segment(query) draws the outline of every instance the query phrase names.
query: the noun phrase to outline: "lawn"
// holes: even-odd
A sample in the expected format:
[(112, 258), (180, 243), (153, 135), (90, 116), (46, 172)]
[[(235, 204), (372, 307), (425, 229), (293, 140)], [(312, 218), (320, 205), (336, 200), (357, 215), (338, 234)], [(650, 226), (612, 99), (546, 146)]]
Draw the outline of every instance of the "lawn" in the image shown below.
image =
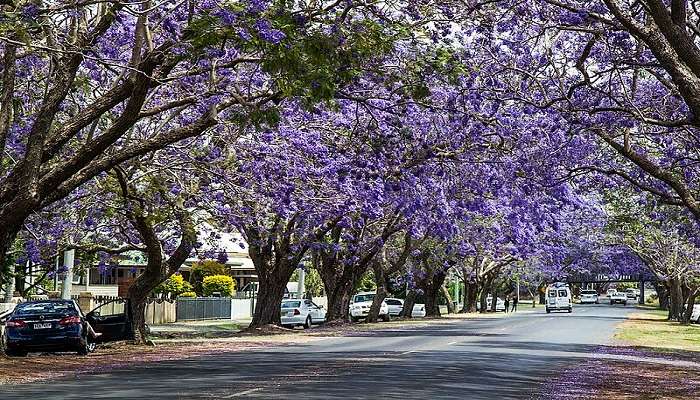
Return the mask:
[(660, 310), (650, 310), (631, 315), (629, 319), (621, 324), (615, 336), (618, 339), (632, 346), (650, 347), (660, 351), (667, 350), (679, 350), (700, 352), (700, 325), (682, 325), (678, 323), (666, 321), (667, 312)]

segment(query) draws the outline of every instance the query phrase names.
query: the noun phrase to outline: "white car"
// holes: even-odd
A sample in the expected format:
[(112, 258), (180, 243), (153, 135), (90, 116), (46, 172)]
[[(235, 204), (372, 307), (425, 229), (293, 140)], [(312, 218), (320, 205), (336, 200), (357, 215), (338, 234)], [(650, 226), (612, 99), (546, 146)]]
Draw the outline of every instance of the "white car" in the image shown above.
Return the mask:
[[(504, 312), (506, 311), (505, 302), (499, 297), (497, 297), (496, 302), (496, 312)], [(488, 294), (486, 301), (486, 310), (491, 312), (492, 308), (492, 303), (493, 299), (492, 295)], [(477, 302), (477, 310), (480, 310), (480, 302)]]
[(303, 326), (303, 327), (308, 329), (314, 324), (320, 324), (326, 321), (326, 311), (323, 306), (319, 306), (315, 304), (310, 300), (306, 299), (297, 299), (295, 300), (286, 300), (281, 303), (281, 325), (287, 327)]
[(627, 304), (628, 298), (626, 293), (624, 292), (616, 292), (610, 295), (610, 305), (616, 304), (617, 303), (622, 304), (626, 306)]
[[(403, 310), (404, 303), (404, 299), (390, 298), (386, 298), (385, 301), (388, 306), (390, 316), (399, 316)], [(424, 304), (414, 304), (412, 313), (410, 317), (425, 317), (426, 313)]]
[(691, 318), (691, 322), (698, 323), (700, 323), (700, 304), (695, 304), (694, 307), (693, 312)]
[(593, 290), (582, 290), (581, 293), (580, 300), (581, 304), (599, 304), (599, 299), (597, 291)]
[[(374, 292), (364, 292), (354, 295), (350, 305), (350, 316), (352, 321), (356, 322), (367, 317), (371, 306), (376, 295)], [(389, 307), (385, 300), (383, 301), (380, 307), (379, 318), (385, 321), (390, 321)]]
[(573, 310), (573, 305), (571, 299), (571, 291), (567, 284), (555, 284), (547, 288), (547, 297), (545, 306), (547, 314), (553, 311), (568, 311), (570, 314)]

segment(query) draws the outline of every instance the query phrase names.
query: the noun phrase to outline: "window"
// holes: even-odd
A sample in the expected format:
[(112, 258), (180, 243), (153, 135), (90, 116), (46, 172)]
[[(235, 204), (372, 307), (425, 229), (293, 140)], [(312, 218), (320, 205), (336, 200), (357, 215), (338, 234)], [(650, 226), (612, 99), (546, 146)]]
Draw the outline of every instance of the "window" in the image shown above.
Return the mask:
[(548, 294), (549, 297), (557, 297), (557, 291), (555, 290), (550, 290)]
[(27, 303), (21, 304), (16, 307), (15, 315), (22, 316), (28, 316), (48, 314), (74, 315), (78, 315), (77, 311), (72, 302), (64, 301), (66, 302), (47, 301), (49, 302)]
[(558, 297), (568, 297), (568, 294), (566, 290), (559, 290), (558, 293)]
[(363, 295), (356, 295), (354, 298), (354, 302), (366, 302), (373, 301), (375, 294), (365, 294)]
[(300, 301), (287, 301), (282, 303), (281, 308), (296, 308), (300, 307), (301, 303)]
[(398, 300), (390, 299), (385, 302), (389, 305), (395, 305), (400, 306), (401, 304), (402, 303)]

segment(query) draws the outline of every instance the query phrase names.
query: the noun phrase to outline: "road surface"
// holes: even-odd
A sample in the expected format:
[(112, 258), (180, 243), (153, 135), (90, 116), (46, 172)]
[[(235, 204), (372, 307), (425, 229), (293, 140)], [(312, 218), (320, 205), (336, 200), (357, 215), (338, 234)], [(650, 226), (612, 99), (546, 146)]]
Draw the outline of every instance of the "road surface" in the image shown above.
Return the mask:
[(225, 399), (229, 398), (284, 399), (294, 398), (317, 399), (536, 399), (546, 382), (587, 357), (595, 357), (595, 349), (610, 342), (616, 326), (635, 310), (633, 306), (590, 305), (576, 307), (573, 314), (536, 312), (511, 315), (505, 318), (472, 319), (420, 328), (408, 328), (353, 334), (353, 336), (324, 339), (301, 345), (271, 348), (264, 351), (224, 353), (214, 357), (160, 363), (40, 384), (23, 385), (0, 388), (0, 399), (137, 399)]

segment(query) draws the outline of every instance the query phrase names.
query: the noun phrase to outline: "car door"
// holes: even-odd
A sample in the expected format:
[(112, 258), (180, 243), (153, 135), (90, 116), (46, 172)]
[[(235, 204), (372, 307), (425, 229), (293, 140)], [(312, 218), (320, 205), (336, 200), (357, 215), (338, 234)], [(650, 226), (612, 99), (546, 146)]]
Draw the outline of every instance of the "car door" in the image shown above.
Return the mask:
[(90, 324), (95, 331), (101, 334), (96, 340), (97, 343), (102, 343), (123, 340), (134, 340), (134, 332), (129, 315), (129, 304), (127, 299), (116, 299), (101, 305), (90, 312), (85, 316), (85, 320)]
[(314, 322), (324, 322), (325, 320), (326, 312), (324, 308), (312, 302), (312, 307), (314, 310), (314, 314), (312, 317)]

